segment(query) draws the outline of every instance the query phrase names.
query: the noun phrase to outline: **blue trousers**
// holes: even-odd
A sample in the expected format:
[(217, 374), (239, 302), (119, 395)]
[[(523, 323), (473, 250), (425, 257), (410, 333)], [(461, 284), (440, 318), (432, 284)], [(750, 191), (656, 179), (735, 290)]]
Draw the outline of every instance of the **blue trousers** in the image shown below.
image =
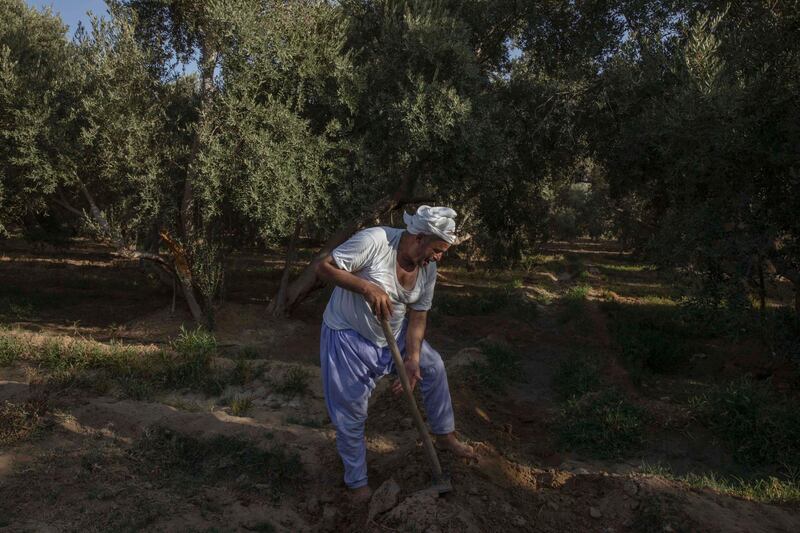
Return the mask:
[[(320, 343), (321, 375), (327, 408), (332, 422), (336, 429), (337, 448), (344, 464), (344, 481), (351, 490), (368, 484), (364, 430), (367, 415), (369, 398), (379, 379), (386, 374), (394, 373), (395, 369), (389, 347), (381, 348), (353, 330), (332, 330), (323, 323)], [(446, 434), (454, 431), (454, 417), (445, 368), (440, 355), (424, 340), (420, 355), (420, 371), (422, 379), (419, 383), (430, 428), (434, 434)], [(405, 338), (406, 324), (397, 339), (401, 354), (405, 357)]]

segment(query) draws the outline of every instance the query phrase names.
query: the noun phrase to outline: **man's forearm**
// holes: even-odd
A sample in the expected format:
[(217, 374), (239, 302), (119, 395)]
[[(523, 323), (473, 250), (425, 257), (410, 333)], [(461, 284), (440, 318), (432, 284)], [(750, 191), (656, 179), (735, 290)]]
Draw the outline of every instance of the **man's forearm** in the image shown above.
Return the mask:
[(317, 274), (323, 281), (332, 283), (345, 289), (361, 294), (365, 294), (369, 282), (348, 271), (340, 269), (332, 265), (328, 257), (319, 264), (316, 269)]
[(406, 336), (406, 357), (415, 360), (419, 362), (422, 340), (423, 342), (426, 326), (427, 316), (427, 312), (423, 311), (415, 311), (411, 310), (409, 314), (409, 321)]

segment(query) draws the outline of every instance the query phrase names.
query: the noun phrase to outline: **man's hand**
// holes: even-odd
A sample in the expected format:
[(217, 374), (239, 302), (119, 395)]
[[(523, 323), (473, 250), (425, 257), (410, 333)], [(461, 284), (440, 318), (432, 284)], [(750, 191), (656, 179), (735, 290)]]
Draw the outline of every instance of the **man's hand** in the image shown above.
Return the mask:
[(380, 322), (384, 317), (388, 320), (392, 315), (392, 305), (391, 300), (387, 293), (381, 289), (378, 285), (367, 282), (364, 289), (364, 298), (371, 308)]
[[(411, 390), (413, 391), (417, 382), (421, 380), (420, 368), (418, 359), (409, 357), (404, 362), (404, 367), (409, 380)], [(400, 395), (403, 391), (402, 383), (399, 378), (392, 384), (392, 390), (395, 395)]]

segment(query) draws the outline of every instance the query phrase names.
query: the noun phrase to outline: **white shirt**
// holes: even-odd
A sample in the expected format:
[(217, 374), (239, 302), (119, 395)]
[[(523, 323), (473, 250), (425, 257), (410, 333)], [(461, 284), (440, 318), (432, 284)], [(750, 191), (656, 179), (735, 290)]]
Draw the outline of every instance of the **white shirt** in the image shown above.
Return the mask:
[[(406, 305), (417, 311), (426, 311), (431, 308), (436, 278), (436, 263), (432, 260), (427, 266), (419, 268), (415, 285), (410, 291), (402, 287), (397, 277), (397, 250), (404, 230), (380, 226), (366, 229), (358, 232), (332, 252), (331, 256), (338, 267), (379, 286), (388, 294), (392, 303), (392, 316), (389, 320), (393, 332), (398, 336), (406, 313)], [(335, 330), (352, 329), (381, 348), (387, 345), (381, 325), (362, 295), (336, 286), (325, 310), (323, 320), (328, 327)]]

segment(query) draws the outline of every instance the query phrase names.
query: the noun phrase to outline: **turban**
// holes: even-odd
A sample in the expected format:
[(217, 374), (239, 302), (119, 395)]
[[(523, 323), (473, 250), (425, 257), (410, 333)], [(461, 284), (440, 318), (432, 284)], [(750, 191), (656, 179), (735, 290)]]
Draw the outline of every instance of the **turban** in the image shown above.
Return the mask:
[(424, 205), (419, 207), (414, 215), (404, 213), (403, 218), (407, 226), (407, 231), (412, 234), (419, 234), (434, 235), (440, 239), (450, 244), (454, 244), (457, 239), (455, 232), (455, 222), (456, 212), (452, 209), (445, 207), (432, 207)]

